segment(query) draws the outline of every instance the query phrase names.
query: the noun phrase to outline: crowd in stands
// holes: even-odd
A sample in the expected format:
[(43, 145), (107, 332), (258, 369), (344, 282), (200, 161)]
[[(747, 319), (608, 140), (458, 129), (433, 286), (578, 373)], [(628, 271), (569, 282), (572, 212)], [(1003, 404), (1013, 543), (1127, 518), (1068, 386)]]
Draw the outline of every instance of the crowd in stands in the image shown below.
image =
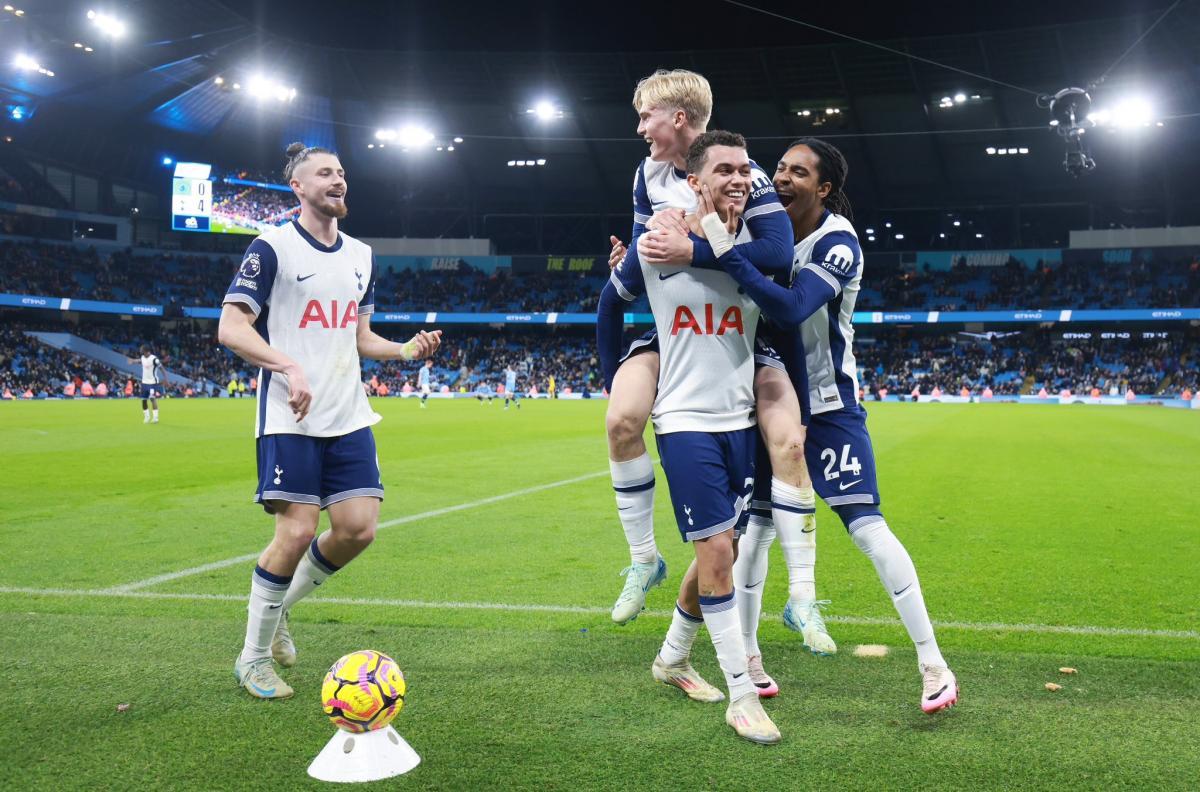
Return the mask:
[[(1018, 332), (982, 334), (946, 331), (938, 333), (898, 331), (861, 334), (855, 343), (861, 385), (868, 394), (959, 394), (964, 389), (972, 395), (1060, 394), (1065, 389), (1076, 395), (1103, 394), (1179, 397), (1197, 393), (1200, 385), (1200, 334), (1193, 330), (1168, 330), (1163, 338), (1156, 333), (1117, 333), (1114, 339), (1093, 331), (1088, 338), (1065, 337), (1062, 331), (1031, 329)], [(118, 371), (85, 357), (56, 349), (24, 334), (33, 329), (71, 332), (134, 359), (146, 344), (171, 373), (166, 392), (174, 396), (254, 395), (257, 371), (216, 343), (214, 323), (177, 321), (155, 331), (153, 323), (65, 326), (47, 321), (37, 324), (14, 321), (8, 313), (0, 327), (0, 386), (18, 397), (25, 393), (58, 397), (70, 383), (78, 394), (103, 387), (111, 395), (120, 396), (140, 368)], [(434, 360), (432, 379), (434, 391), (465, 392), (501, 390), (509, 365), (516, 371), (521, 392), (598, 393), (603, 387), (593, 336), (588, 331), (539, 329), (499, 330), (461, 326), (449, 329)], [(363, 361), (364, 381), (374, 395), (402, 395), (416, 389), (419, 362)], [(377, 328), (386, 336), (404, 340), (412, 327), (385, 324)]]
[(986, 389), (997, 396), (1045, 391), (1056, 396), (1065, 390), (1077, 395), (1091, 395), (1094, 389), (1103, 395), (1141, 394), (1177, 397), (1186, 392), (1195, 393), (1200, 382), (1200, 340), (1195, 333), (1183, 330), (1167, 331), (1166, 337), (1141, 338), (1142, 333), (1129, 333), (1130, 338), (1102, 338), (1102, 332), (1076, 334), (1091, 338), (1065, 338), (1061, 331), (1031, 330), (1012, 333), (973, 334), (961, 333), (911, 335), (896, 333), (857, 339), (856, 352), (862, 385), (873, 394), (882, 389), (896, 394), (931, 393), (935, 390), (948, 394), (959, 394), (963, 389), (976, 396)]
[[(967, 267), (964, 260), (946, 272), (923, 267), (867, 269), (857, 307), (861, 310), (933, 310), (1089, 308), (1179, 308), (1200, 306), (1200, 256), (1169, 261), (1040, 265), (1032, 269), (1013, 259), (999, 267)], [(0, 292), (185, 306), (217, 306), (239, 263), (232, 257), (192, 255), (145, 250), (101, 253), (94, 248), (0, 241)], [(376, 276), (376, 305), (379, 310), (491, 312), (535, 311), (594, 312), (606, 273), (562, 273), (514, 274), (505, 269), (488, 274), (461, 262), (456, 270), (421, 271), (385, 269)], [(632, 310), (645, 310), (643, 299)]]
[(279, 191), (242, 185), (231, 185), (219, 180), (214, 183), (214, 202), (212, 214), (215, 219), (224, 219), (244, 228), (262, 229), (269, 225), (280, 225), (298, 216), (299, 208), (293, 195)]
[(1033, 269), (1014, 259), (999, 267), (969, 267), (963, 258), (949, 271), (936, 271), (926, 266), (899, 269), (873, 274), (868, 264), (859, 303), (862, 310), (897, 309), (952, 311), (956, 310), (1053, 308), (1092, 309), (1143, 307), (1168, 308), (1193, 307), (1200, 305), (1200, 256), (1169, 261), (1111, 263), (1063, 263), (1052, 266), (1040, 263)]
[(115, 395), (125, 386), (126, 376), (91, 359), (36, 342), (7, 321), (0, 328), (0, 393), (21, 399), (27, 392), (32, 397), (61, 396), (69, 383), (82, 396), (85, 381), (94, 395), (103, 382), (104, 395)]

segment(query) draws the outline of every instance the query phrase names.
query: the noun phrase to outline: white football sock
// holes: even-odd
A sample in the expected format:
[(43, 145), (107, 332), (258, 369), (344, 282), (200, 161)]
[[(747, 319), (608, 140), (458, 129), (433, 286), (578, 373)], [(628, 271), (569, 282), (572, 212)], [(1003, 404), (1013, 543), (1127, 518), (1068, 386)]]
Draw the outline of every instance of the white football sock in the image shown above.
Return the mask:
[(736, 592), (736, 600), (743, 640), (748, 657), (762, 654), (756, 638), (760, 619), (764, 584), (767, 575), (769, 549), (775, 537), (775, 531), (769, 519), (752, 514), (746, 532), (738, 542), (738, 555), (733, 567), (733, 579)]
[(734, 594), (732, 590), (728, 595), (712, 597), (700, 596), (701, 610), (729, 690), (729, 701), (733, 702), (744, 696), (755, 692), (748, 672), (746, 652), (742, 637)]
[(815, 494), (811, 487), (802, 489), (790, 485), (777, 478), (771, 478), (772, 517), (780, 542), (788, 572), (789, 599), (808, 602), (815, 600), (815, 570), (816, 548)]
[(882, 516), (870, 515), (854, 520), (849, 527), (851, 537), (855, 543), (871, 560), (900, 617), (916, 647), (919, 663), (946, 666), (937, 644), (914, 566), (907, 551), (891, 531)]
[(274, 575), (256, 566), (253, 575), (248, 607), (248, 620), (243, 649), (239, 658), (244, 662), (271, 657), (270, 647), (282, 613), (284, 599), (292, 578)]
[(152, 410), (152, 414), (153, 413), (152, 417), (153, 419), (157, 419), (158, 418), (158, 414), (159, 412), (157, 408)]
[(655, 478), (652, 462), (647, 451), (640, 456), (625, 462), (610, 461), (610, 470), (618, 508), (618, 514), (630, 548), (633, 563), (653, 563), (658, 556), (653, 529), (653, 511)]
[(295, 603), (309, 594), (340, 568), (327, 560), (320, 552), (318, 544), (319, 537), (313, 540), (298, 565), (286, 594), (283, 604), (283, 610), (290, 610)]
[(702, 617), (693, 615), (686, 612), (676, 603), (670, 628), (659, 652), (660, 657), (667, 666), (677, 666), (688, 661), (695, 638), (704, 622)]

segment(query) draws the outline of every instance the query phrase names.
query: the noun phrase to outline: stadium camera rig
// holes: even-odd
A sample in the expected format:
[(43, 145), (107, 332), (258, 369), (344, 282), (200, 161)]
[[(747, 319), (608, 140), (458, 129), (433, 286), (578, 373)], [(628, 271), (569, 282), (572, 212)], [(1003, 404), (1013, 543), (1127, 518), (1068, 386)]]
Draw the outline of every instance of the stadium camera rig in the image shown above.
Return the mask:
[(1087, 118), (1091, 105), (1091, 98), (1088, 92), (1094, 85), (1087, 89), (1076, 87), (1065, 88), (1052, 95), (1046, 94), (1038, 97), (1037, 102), (1038, 106), (1049, 110), (1051, 115), (1050, 126), (1066, 141), (1066, 151), (1064, 166), (1067, 173), (1076, 178), (1096, 168), (1095, 160), (1089, 155), (1084, 143), (1084, 136), (1090, 123)]

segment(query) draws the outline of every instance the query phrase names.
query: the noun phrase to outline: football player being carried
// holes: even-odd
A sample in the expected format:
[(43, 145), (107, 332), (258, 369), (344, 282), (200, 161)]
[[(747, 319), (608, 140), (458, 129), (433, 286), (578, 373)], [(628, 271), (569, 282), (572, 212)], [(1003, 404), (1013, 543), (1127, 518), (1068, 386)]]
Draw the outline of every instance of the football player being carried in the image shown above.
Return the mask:
[[(652, 264), (690, 264), (695, 268), (719, 269), (711, 244), (701, 237), (667, 234), (660, 221), (683, 222), (684, 213), (695, 211), (697, 199), (683, 166), (690, 144), (705, 131), (713, 105), (709, 83), (694, 71), (659, 71), (639, 82), (632, 101), (639, 117), (638, 132), (650, 145), (649, 155), (638, 167), (633, 185), (634, 218), (630, 250), (613, 236), (614, 260), (637, 266), (638, 258)], [(774, 514), (790, 579), (790, 611), (797, 617), (788, 625), (801, 631), (806, 645), (818, 654), (831, 654), (837, 650), (825, 627), (815, 592), (815, 499), (803, 456), (804, 433), (797, 394), (772, 346), (769, 330), (759, 328), (756, 344), (755, 389), (759, 427), (765, 442), (759, 458), (769, 458), (775, 475), (763, 483), (762, 513)], [(642, 436), (660, 381), (657, 327), (633, 343), (608, 384), (609, 396), (606, 419), (612, 479), (620, 518), (631, 554), (631, 564), (623, 572), (627, 580), (612, 610), (612, 620), (622, 624), (636, 617), (645, 605), (646, 592), (666, 579), (666, 565), (658, 554), (653, 529), (654, 471)], [(743, 219), (750, 233), (737, 245), (743, 256), (765, 273), (787, 283), (791, 273), (791, 230), (769, 177), (751, 161), (751, 183)], [(757, 645), (751, 645), (751, 672), (762, 695), (774, 695), (779, 689), (764, 671)], [(599, 334), (600, 352), (616, 358), (620, 342)], [(742, 619), (757, 626), (758, 610), (744, 610)], [(745, 605), (752, 609), (756, 601), (748, 598)], [(691, 688), (693, 697), (706, 688)]]
[[(601, 347), (601, 361), (607, 383), (617, 372), (615, 348), (619, 347), (625, 302), (647, 293), (658, 333), (659, 369), (651, 414), (660, 458), (668, 481), (675, 518), (683, 540), (694, 545), (695, 562), (684, 579), (671, 627), (651, 669), (655, 679), (691, 692), (699, 684), (718, 695), (704, 695), (709, 702), (723, 698), (690, 670), (690, 650), (701, 621), (708, 629), (730, 694), (725, 720), (742, 738), (761, 743), (778, 743), (781, 734), (764, 711), (750, 675), (735, 598), (733, 572), (737, 536), (745, 529), (754, 479), (754, 461), (757, 436), (754, 408), (755, 333), (759, 310), (724, 271), (653, 264), (635, 252), (636, 259), (616, 268), (601, 295), (598, 317), (600, 335), (608, 340)], [(696, 137), (687, 153), (687, 184), (705, 197), (686, 219), (693, 233), (708, 239), (718, 255), (733, 247), (735, 238), (745, 241), (750, 233), (740, 218), (750, 193), (753, 173), (743, 137), (730, 132), (710, 131)]]
[[(851, 207), (844, 191), (848, 168), (839, 149), (820, 139), (803, 138), (792, 143), (778, 163), (773, 180), (793, 229), (795, 274), (788, 288), (762, 275), (736, 247), (719, 257), (722, 266), (770, 318), (789, 331), (775, 336), (801, 398), (807, 427), (805, 451), (817, 493), (839, 516), (856, 546), (871, 560), (916, 649), (922, 684), (921, 708), (929, 714), (955, 705), (959, 688), (938, 647), (913, 562), (881, 513), (874, 454), (859, 393), (851, 323), (863, 273), (863, 255), (850, 219)], [(739, 563), (765, 574), (766, 552), (773, 537), (754, 522), (742, 542)], [(762, 585), (737, 595), (761, 598)], [(683, 235), (688, 229), (674, 226), (668, 233)]]
[[(360, 357), (378, 360), (416, 360), (433, 354), (440, 344), (440, 331), (420, 332), (405, 344), (387, 340), (371, 330), (375, 275), (370, 247), (338, 230), (338, 220), (346, 216), (347, 183), (338, 156), (328, 149), (289, 145), (284, 176), (302, 205), (298, 220), (270, 230), (252, 242), (224, 299), (218, 332), (220, 343), (260, 368), (256, 422), (258, 484), (255, 499), (275, 520), (274, 535), (253, 570), (244, 645), (233, 667), (239, 685), (258, 698), (287, 698), (294, 690), (279, 677), (272, 661), (290, 667), (297, 659), (287, 621), (288, 610), (372, 543), (384, 492), (371, 426), (381, 419), (370, 407), (362, 382)], [(320, 511), (328, 510), (331, 529), (315, 537)]]

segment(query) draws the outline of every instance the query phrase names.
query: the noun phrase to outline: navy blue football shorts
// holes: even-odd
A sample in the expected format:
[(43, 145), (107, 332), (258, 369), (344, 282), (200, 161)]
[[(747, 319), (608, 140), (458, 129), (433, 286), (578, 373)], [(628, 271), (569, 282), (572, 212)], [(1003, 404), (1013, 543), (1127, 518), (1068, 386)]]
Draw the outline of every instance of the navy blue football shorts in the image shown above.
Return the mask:
[(273, 501), (314, 504), (323, 509), (334, 503), (356, 497), (375, 497), (383, 500), (384, 493), (373, 434), (368, 426), (345, 435), (330, 437), (314, 437), (296, 434), (279, 434), (265, 435), (257, 439), (258, 485), (254, 499), (269, 513), (274, 513)]
[(757, 427), (718, 433), (696, 432), (677, 432), (657, 435), (656, 440), (662, 466), (666, 474), (672, 503), (678, 527), (684, 542), (710, 537), (732, 529), (738, 537), (744, 530), (749, 518), (749, 501), (754, 486)]

